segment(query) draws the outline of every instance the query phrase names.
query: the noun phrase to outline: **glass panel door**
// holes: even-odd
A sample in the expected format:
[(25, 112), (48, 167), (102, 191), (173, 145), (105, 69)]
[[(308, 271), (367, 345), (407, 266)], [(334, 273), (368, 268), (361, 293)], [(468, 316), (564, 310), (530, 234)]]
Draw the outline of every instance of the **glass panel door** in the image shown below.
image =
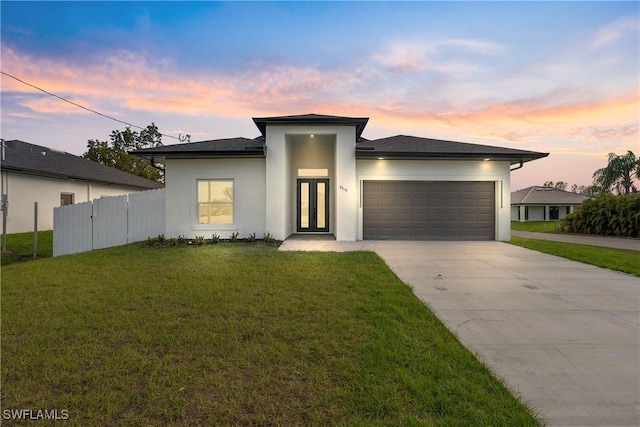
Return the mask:
[(316, 221), (316, 229), (324, 229), (326, 226), (326, 202), (325, 198), (326, 188), (326, 182), (316, 182), (316, 206), (317, 210)]
[(297, 232), (329, 232), (329, 179), (298, 179), (297, 184)]
[(310, 224), (309, 217), (309, 210), (310, 202), (309, 198), (310, 194), (309, 190), (310, 186), (310, 182), (300, 182), (300, 195), (299, 199), (300, 207), (299, 223), (300, 222), (299, 228), (307, 230)]

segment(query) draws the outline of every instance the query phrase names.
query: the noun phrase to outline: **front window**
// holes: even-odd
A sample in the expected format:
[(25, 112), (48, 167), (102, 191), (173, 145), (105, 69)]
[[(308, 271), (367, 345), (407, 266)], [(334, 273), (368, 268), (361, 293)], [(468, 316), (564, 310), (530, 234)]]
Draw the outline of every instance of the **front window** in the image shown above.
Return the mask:
[(229, 224), (233, 223), (233, 180), (197, 180), (198, 216), (198, 224)]

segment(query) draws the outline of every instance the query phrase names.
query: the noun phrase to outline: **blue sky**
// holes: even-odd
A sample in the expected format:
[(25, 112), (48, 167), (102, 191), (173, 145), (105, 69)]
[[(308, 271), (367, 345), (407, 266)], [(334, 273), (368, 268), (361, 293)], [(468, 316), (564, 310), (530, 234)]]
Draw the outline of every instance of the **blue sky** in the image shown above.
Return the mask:
[[(639, 151), (638, 140), (640, 62), (639, 58), (639, 2), (121, 2), (1, 2), (2, 71), (101, 112), (141, 126), (155, 122), (165, 134), (189, 133), (194, 140), (257, 135), (251, 116), (315, 113), (371, 117), (364, 137), (373, 138), (404, 134), (549, 152), (550, 158), (533, 162), (513, 175), (512, 189), (558, 179), (581, 185), (590, 184), (592, 171), (605, 165), (607, 152)], [(19, 139), (79, 154), (85, 151), (87, 139), (107, 139), (110, 131), (124, 126), (78, 109), (2, 76), (2, 138)], [(178, 141), (165, 137), (166, 144)]]

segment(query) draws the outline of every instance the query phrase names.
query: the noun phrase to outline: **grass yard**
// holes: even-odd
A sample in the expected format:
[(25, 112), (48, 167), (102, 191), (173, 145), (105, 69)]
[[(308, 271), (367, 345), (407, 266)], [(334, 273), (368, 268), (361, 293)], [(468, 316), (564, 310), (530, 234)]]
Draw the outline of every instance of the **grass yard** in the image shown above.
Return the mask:
[(640, 252), (629, 250), (615, 249), (585, 245), (523, 238), (513, 236), (510, 241), (512, 244), (545, 253), (562, 257), (573, 260), (635, 275), (640, 277)]
[(559, 228), (561, 221), (526, 221), (528, 222), (511, 221), (511, 229), (513, 230), (533, 232), (552, 233), (563, 233)]
[(260, 244), (225, 244), (212, 246), (146, 249), (131, 245), (64, 257), (8, 265), (2, 269), (2, 409), (68, 410), (69, 419), (62, 424), (72, 426), (117, 426), (172, 425), (196, 426), (241, 425), (325, 426), (538, 425), (534, 415), (489, 372), (373, 253), (286, 253)]
[[(21, 233), (7, 234), (7, 252), (1, 254), (1, 265), (6, 265), (21, 261), (25, 259), (33, 257), (33, 232)], [(39, 258), (52, 257), (53, 249), (53, 230), (38, 231), (38, 247), (37, 254)]]

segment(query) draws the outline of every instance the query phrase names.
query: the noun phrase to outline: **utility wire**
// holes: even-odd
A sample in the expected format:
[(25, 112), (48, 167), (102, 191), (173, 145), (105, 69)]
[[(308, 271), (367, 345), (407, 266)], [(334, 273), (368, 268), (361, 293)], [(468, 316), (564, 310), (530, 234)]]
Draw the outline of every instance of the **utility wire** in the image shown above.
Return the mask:
[[(24, 84), (40, 91), (68, 103), (85, 110), (128, 126), (142, 130), (146, 129), (145, 128), (120, 120), (111, 116), (107, 115), (86, 107), (77, 103), (38, 87), (10, 74), (0, 70), (1, 74), (16, 80)], [(160, 133), (160, 135), (178, 140), (182, 142), (190, 142), (190, 136), (186, 134), (186, 139), (181, 136), (177, 137)]]

